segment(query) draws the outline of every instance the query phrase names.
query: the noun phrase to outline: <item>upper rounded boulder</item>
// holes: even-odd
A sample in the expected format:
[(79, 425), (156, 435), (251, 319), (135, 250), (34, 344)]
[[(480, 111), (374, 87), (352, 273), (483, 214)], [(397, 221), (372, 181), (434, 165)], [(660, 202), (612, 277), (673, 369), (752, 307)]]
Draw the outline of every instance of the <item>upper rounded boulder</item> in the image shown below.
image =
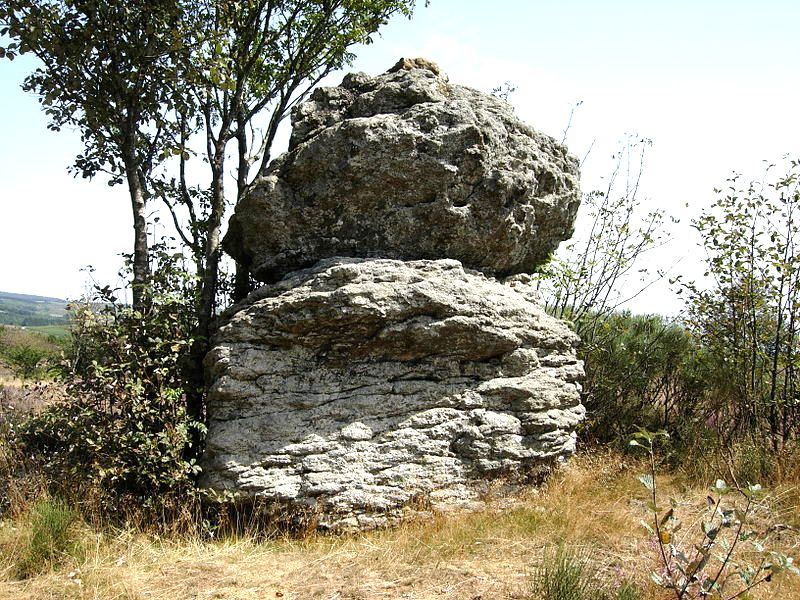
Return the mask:
[(450, 83), (434, 62), (420, 58), (403, 59), (387, 72), (374, 78), (362, 73), (347, 74), (340, 86), (319, 88), (293, 111), (290, 149), (275, 160), (237, 207), (223, 245), (235, 259), (249, 266), (255, 279), (271, 281), (330, 256), (373, 257), (407, 260), (451, 258), (461, 261), (465, 266), (495, 276), (535, 271), (573, 230), (573, 223), (580, 201), (578, 162), (563, 145), (518, 120), (509, 104), (498, 97)]

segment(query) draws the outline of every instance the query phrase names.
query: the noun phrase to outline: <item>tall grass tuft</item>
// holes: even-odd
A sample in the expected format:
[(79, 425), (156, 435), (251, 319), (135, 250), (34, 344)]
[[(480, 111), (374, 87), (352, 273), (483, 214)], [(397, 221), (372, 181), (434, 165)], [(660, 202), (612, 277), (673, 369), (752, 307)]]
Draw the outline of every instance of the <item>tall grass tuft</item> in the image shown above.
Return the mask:
[(553, 552), (545, 554), (540, 565), (533, 573), (531, 584), (531, 590), (536, 600), (638, 600), (642, 597), (640, 590), (628, 582), (623, 582), (616, 590), (612, 591), (604, 586), (597, 570), (591, 563), (587, 555), (570, 551), (561, 546)]
[(62, 501), (47, 498), (38, 500), (33, 506), (29, 516), (28, 530), (16, 561), (16, 576), (21, 579), (29, 578), (57, 565), (67, 556), (74, 556), (80, 545), (75, 534), (78, 517), (76, 512)]

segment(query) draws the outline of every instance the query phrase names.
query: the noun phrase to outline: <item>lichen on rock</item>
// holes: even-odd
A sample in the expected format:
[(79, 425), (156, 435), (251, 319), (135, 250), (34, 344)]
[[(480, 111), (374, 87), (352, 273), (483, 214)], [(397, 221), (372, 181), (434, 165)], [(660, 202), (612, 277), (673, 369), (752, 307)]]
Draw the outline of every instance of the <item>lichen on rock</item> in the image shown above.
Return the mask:
[(446, 495), (448, 503), (472, 501), (476, 495), (469, 483), (502, 475), (519, 475), (573, 453), (575, 442), (574, 428), (584, 415), (579, 389), (582, 367), (574, 355), (578, 338), (561, 322), (543, 313), (524, 285), (511, 286), (464, 269), (456, 260), (404, 261), (350, 258), (325, 260), (278, 283), (262, 287), (220, 329), (206, 364), (214, 381), (208, 396), (209, 426), (205, 483), (219, 489), (233, 489), (302, 507), (313, 507), (323, 528), (358, 528), (379, 525), (397, 518), (413, 497)]
[(205, 485), (271, 501), (287, 512), (313, 513), (320, 528), (361, 529), (393, 522), (418, 502), (437, 507), (471, 504), (487, 482), (501, 477), (515, 482), (575, 451), (575, 428), (585, 414), (580, 397), (581, 362), (576, 358), (577, 335), (540, 308), (529, 276), (571, 232), (579, 201), (577, 160), (560, 144), (519, 121), (506, 101), (450, 83), (435, 64), (425, 59), (404, 59), (383, 75), (349, 74), (339, 87), (317, 89), (294, 113), (290, 146), (236, 208), (224, 246), (266, 284), (224, 314), (207, 358), (209, 430), (203, 464)]
[(237, 207), (225, 240), (226, 249), (261, 281), (275, 281), (288, 273), (332, 256), (382, 257), (405, 260), (451, 258), (486, 274), (500, 276), (533, 271), (546, 261), (560, 242), (570, 237), (579, 201), (578, 162), (561, 144), (521, 122), (504, 99), (450, 83), (434, 63), (421, 59), (404, 59), (388, 72), (375, 78), (362, 73), (348, 74), (339, 87), (319, 88), (295, 110), (289, 151), (273, 162), (268, 174)]

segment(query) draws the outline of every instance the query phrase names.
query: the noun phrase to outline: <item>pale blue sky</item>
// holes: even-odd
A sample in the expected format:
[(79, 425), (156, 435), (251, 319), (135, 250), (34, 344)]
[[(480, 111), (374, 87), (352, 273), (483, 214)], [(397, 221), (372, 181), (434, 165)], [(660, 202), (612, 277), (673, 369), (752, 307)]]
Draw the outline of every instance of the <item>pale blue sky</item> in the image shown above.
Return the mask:
[[(413, 20), (394, 19), (373, 44), (359, 49), (354, 69), (376, 74), (390, 67), (400, 56), (425, 56), (437, 61), (453, 82), (487, 90), (509, 79), (518, 87), (510, 99), (521, 117), (536, 128), (560, 138), (574, 102), (584, 100), (573, 120), (567, 143), (581, 158), (594, 143), (584, 169), (583, 189), (599, 188), (609, 168), (608, 158), (625, 134), (637, 132), (654, 140), (643, 181), (651, 205), (669, 209), (684, 220), (673, 233), (674, 246), (651, 259), (661, 267), (683, 257), (682, 267), (693, 271), (697, 254), (688, 221), (713, 200), (713, 191), (733, 170), (759, 176), (762, 160), (777, 160), (786, 153), (800, 157), (800, 71), (796, 62), (800, 57), (800, 2), (787, 0), (737, 1), (689, 1), (467, 0), (433, 0), (428, 8), (420, 6)], [(115, 254), (129, 249), (132, 228), (124, 189), (109, 189), (102, 181), (86, 182), (69, 178), (65, 169), (81, 146), (74, 132), (49, 133), (36, 100), (18, 90), (18, 83), (32, 67), (32, 60), (0, 63), (0, 126), (5, 142), (0, 150), (0, 209), (0, 290), (75, 297), (83, 291), (85, 278), (78, 268), (92, 262), (101, 281), (112, 283), (119, 261)], [(673, 310), (676, 306), (662, 289), (637, 309)], [(341, 73), (329, 81), (339, 83)]]

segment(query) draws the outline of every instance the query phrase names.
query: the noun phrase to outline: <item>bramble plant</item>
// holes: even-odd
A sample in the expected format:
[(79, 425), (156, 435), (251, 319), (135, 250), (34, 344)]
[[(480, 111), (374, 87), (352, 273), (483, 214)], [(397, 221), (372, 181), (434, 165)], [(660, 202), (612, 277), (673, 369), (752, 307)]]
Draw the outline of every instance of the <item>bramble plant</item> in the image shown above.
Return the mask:
[(767, 548), (767, 534), (757, 533), (754, 526), (755, 514), (765, 508), (762, 502), (764, 491), (759, 484), (731, 485), (718, 478), (707, 497), (707, 509), (700, 523), (700, 532), (690, 529), (678, 536), (683, 524), (676, 513), (679, 504), (671, 498), (669, 508), (660, 507), (656, 476), (657, 468), (655, 448), (658, 442), (669, 439), (669, 435), (664, 431), (651, 432), (641, 429), (629, 442), (631, 446), (641, 448), (647, 453), (650, 468), (649, 473), (640, 474), (639, 479), (648, 491), (650, 498), (647, 504), (651, 514), (651, 523), (641, 521), (652, 537), (657, 551), (660, 568), (650, 574), (653, 582), (673, 592), (676, 600), (695, 599), (711, 597), (729, 600), (742, 597), (755, 587), (771, 581), (774, 574), (783, 571), (800, 574), (791, 557)]

